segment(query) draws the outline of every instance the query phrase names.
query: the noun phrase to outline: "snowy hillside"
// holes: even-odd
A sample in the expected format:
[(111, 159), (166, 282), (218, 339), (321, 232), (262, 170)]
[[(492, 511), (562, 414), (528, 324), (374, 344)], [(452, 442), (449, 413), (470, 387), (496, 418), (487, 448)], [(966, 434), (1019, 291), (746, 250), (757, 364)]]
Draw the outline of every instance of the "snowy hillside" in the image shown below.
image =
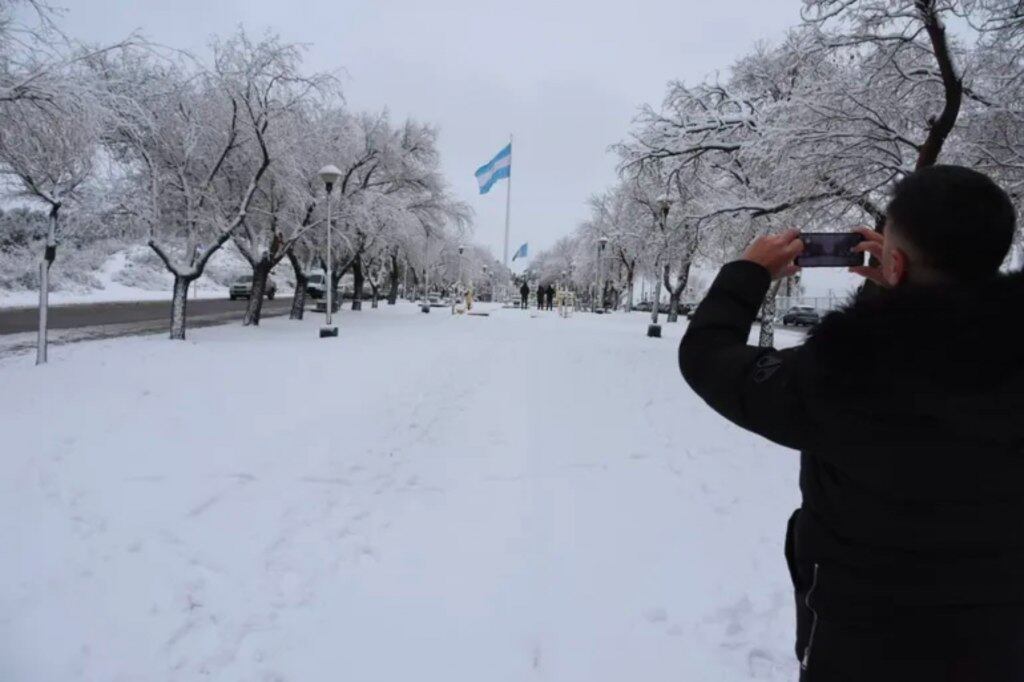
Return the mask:
[[(122, 301), (170, 300), (173, 278), (148, 247), (137, 246), (118, 250), (96, 261), (101, 265), (90, 270), (90, 259), (59, 257), (52, 268), (57, 288), (49, 294), (52, 305)], [(214, 254), (206, 271), (191, 294), (192, 296), (220, 298), (226, 296), (227, 285), (234, 276), (250, 272), (249, 267), (232, 248), (225, 248)], [(37, 282), (31, 287), (0, 289), (0, 307), (37, 306), (39, 296)], [(289, 284), (288, 289), (293, 286), (290, 267), (286, 263), (276, 268), (274, 276), (281, 285)], [(35, 261), (29, 261), (24, 267), (36, 266)]]
[(54, 347), (50, 365), (36, 369), (25, 356), (0, 360), (0, 424), (6, 448), (0, 463), (0, 645), (0, 679), (51, 682), (75, 680), (346, 680), (655, 682), (796, 679), (792, 648), (792, 598), (781, 549), (785, 520), (797, 502), (796, 455), (747, 434), (720, 420), (687, 389), (676, 369), (675, 352), (682, 325), (667, 325), (665, 340), (646, 339), (644, 315), (576, 316), (500, 311), (489, 317), (457, 317), (401, 306), (341, 315), (339, 340), (316, 340), (317, 319), (267, 321), (259, 331), (233, 326), (195, 330), (186, 344), (146, 337)]

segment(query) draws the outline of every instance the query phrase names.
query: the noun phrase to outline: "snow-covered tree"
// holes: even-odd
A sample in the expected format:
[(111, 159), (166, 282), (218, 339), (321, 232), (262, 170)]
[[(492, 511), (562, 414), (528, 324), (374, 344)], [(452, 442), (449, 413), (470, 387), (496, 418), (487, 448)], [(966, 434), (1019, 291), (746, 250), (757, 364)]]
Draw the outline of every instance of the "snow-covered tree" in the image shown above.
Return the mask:
[(40, 263), (40, 335), (37, 357), (38, 364), (46, 361), (46, 326), (49, 285), (49, 271), (56, 256), (57, 240), (62, 207), (74, 199), (85, 183), (92, 177), (94, 166), (98, 163), (99, 145), (107, 113), (101, 102), (79, 91), (75, 97), (62, 97), (56, 94), (48, 100), (44, 111), (24, 100), (0, 101), (0, 170), (10, 181), (11, 194), (45, 205), (50, 217), (44, 253)]
[[(1020, 191), (1021, 88), (1022, 59), (1020, 55), (1021, 15), (1019, 3), (1011, 0), (804, 0), (803, 22), (776, 46), (758, 45), (723, 76), (694, 85), (670, 82), (662, 107), (643, 106), (628, 138), (617, 146), (624, 177), (646, 172), (653, 163), (688, 194), (686, 216), (702, 234), (697, 256), (719, 259), (736, 256), (755, 236), (790, 224), (820, 230), (867, 222), (882, 230), (885, 199), (893, 183), (906, 173), (941, 160), (975, 165), (994, 174), (1012, 191)], [(960, 16), (975, 28), (957, 41), (948, 33), (945, 22)], [(762, 340), (771, 343), (770, 328)]]
[(117, 121), (108, 138), (113, 152), (124, 161), (142, 199), (131, 206), (137, 218), (148, 226), (148, 243), (174, 277), (170, 337), (185, 339), (187, 294), (190, 283), (201, 276), (210, 257), (245, 223), (253, 200), (272, 161), (272, 137), (282, 125), (282, 117), (296, 101), (297, 93), (309, 88), (309, 80), (300, 73), (300, 50), (271, 36), (254, 43), (242, 31), (232, 39), (215, 42), (213, 64), (204, 68), (191, 61), (167, 62), (137, 50), (116, 61), (103, 63), (102, 68), (116, 74), (120, 89), (116, 91)]
[(126, 47), (129, 41), (106, 47), (85, 47), (66, 37), (57, 27), (55, 9), (39, 0), (0, 0), (0, 173), (6, 176), (11, 193), (45, 205), (50, 215), (49, 227), (39, 270), (40, 300), (40, 326), (37, 363), (46, 362), (46, 329), (50, 268), (55, 258), (61, 210), (93, 176), (93, 170), (98, 161), (98, 145), (107, 115), (97, 77), (84, 66), (90, 60)]
[(579, 228), (580, 237), (594, 244), (601, 238), (607, 239), (605, 273), (616, 282), (615, 288), (626, 293), (621, 302), (625, 311), (632, 310), (634, 299), (634, 287), (650, 226), (650, 217), (647, 210), (635, 197), (629, 182), (625, 181), (618, 184), (605, 192), (592, 196), (589, 201), (590, 216)]
[[(289, 94), (291, 99), (280, 103), (277, 124), (267, 139), (272, 161), (257, 189), (245, 219), (232, 234), (233, 242), (252, 269), (252, 289), (243, 321), (243, 325), (259, 325), (264, 295), (269, 274), (289, 253), (300, 240), (316, 238), (314, 232), (323, 228), (325, 221), (322, 208), (326, 198), (322, 184), (317, 176), (330, 140), (318, 123), (315, 107), (334, 91), (332, 79), (324, 74), (301, 79), (301, 85)], [(297, 311), (300, 318), (304, 305), (305, 285), (309, 275), (302, 270), (302, 259), (297, 257), (292, 263), (296, 278), (295, 297), (301, 301)]]

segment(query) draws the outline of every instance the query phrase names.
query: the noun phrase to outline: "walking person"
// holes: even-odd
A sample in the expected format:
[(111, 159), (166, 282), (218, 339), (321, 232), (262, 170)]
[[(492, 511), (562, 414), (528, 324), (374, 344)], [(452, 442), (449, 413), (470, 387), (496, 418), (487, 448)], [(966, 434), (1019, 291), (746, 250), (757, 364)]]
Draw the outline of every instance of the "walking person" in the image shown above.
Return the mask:
[(528, 308), (529, 287), (526, 281), (524, 280), (520, 288), (521, 300), (521, 306), (524, 310)]
[(1024, 422), (1019, 418), (1024, 409), (1024, 273), (998, 274), (1015, 234), (1015, 210), (1005, 192), (984, 175), (962, 167), (938, 166), (917, 170), (898, 183), (887, 209), (884, 235), (865, 228), (858, 250), (872, 255), (880, 264), (851, 268), (881, 289), (826, 317), (803, 345), (785, 350), (747, 346), (748, 334), (772, 280), (796, 273), (793, 260), (804, 248), (796, 230), (755, 240), (740, 260), (724, 266), (694, 315), (679, 348), (680, 369), (690, 386), (722, 416), (783, 446), (800, 450), (802, 506), (790, 519), (784, 548), (797, 599), (796, 649), (803, 682), (939, 680), (1005, 682), (1024, 680)]
[(546, 301), (548, 310), (553, 310), (554, 304), (554, 300), (556, 292), (555, 286), (552, 284), (548, 284), (546, 291)]
[(537, 284), (536, 295), (536, 304), (538, 310), (543, 310), (545, 307), (545, 292), (546, 290), (543, 284), (539, 280)]

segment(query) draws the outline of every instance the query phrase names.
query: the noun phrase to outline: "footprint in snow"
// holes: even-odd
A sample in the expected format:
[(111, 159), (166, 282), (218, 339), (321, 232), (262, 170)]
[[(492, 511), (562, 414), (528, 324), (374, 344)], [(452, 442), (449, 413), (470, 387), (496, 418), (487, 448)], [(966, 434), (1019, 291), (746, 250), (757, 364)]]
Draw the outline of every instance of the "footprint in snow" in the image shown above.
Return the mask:
[(668, 615), (666, 609), (658, 607), (650, 609), (644, 612), (644, 618), (649, 622), (653, 624), (664, 623), (667, 619)]
[(774, 679), (776, 671), (781, 667), (772, 654), (762, 649), (754, 648), (748, 653), (747, 660), (749, 676), (754, 679)]

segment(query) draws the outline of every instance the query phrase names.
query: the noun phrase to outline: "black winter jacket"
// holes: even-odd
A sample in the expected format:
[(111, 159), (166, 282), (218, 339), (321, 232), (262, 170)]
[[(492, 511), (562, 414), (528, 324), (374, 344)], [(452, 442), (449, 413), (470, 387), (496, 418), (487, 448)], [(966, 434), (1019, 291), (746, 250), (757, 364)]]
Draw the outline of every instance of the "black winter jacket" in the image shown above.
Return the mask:
[(841, 618), (901, 605), (973, 605), (1024, 602), (1024, 274), (1003, 275), (973, 289), (902, 288), (883, 293), (828, 315), (802, 346), (783, 350), (747, 346), (749, 331), (771, 281), (767, 270), (753, 263), (740, 261), (724, 266), (691, 322), (679, 348), (680, 370), (693, 389), (724, 417), (781, 445), (801, 450), (802, 507), (792, 522), (787, 546), (795, 555), (790, 567), (799, 591), (816, 574), (811, 605), (824, 617)]

